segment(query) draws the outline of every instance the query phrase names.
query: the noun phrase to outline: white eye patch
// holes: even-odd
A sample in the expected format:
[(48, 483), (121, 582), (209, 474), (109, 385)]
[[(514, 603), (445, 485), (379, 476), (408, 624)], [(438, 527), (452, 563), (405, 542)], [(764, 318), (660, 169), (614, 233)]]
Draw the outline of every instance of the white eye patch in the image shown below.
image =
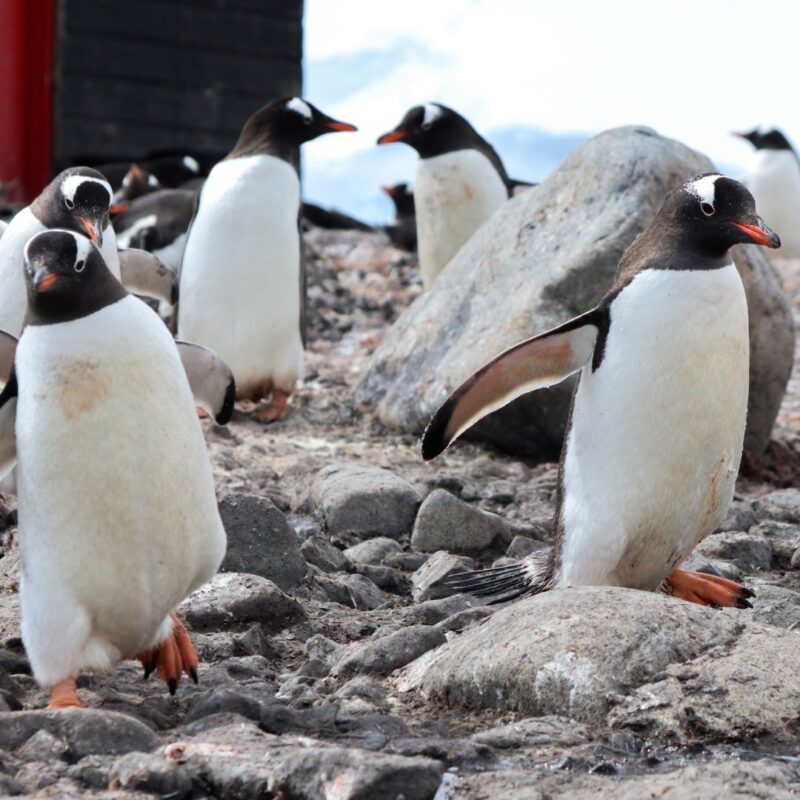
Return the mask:
[(433, 103), (428, 103), (423, 106), (424, 111), (421, 126), (426, 129), (430, 128), (435, 121), (442, 115), (442, 111), (440, 107)]
[(713, 214), (713, 208), (715, 204), (715, 182), (723, 176), (719, 174), (711, 174), (689, 182), (685, 184), (684, 188), (696, 197), (701, 203), (711, 206)]
[(310, 121), (313, 115), (311, 110), (307, 103), (297, 96), (287, 102), (286, 107), (287, 109), (299, 114), (306, 120)]
[(192, 172), (199, 173), (200, 170), (198, 162), (191, 156), (186, 155), (182, 160), (183, 165)]
[(111, 187), (106, 180), (83, 175), (70, 175), (61, 183), (61, 194), (69, 204), (74, 204), (74, 198), (76, 193), (81, 185), (86, 182), (92, 182), (101, 186), (107, 191), (110, 203), (112, 195)]

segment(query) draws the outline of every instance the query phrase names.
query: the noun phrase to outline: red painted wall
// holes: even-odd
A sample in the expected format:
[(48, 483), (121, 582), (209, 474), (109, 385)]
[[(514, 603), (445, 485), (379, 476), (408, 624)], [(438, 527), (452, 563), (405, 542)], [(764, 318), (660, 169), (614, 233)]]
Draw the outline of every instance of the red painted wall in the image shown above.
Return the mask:
[(10, 201), (31, 201), (51, 179), (52, 148), (52, 98), (54, 51), (55, 0), (0, 0), (0, 182), (15, 182), (6, 199)]

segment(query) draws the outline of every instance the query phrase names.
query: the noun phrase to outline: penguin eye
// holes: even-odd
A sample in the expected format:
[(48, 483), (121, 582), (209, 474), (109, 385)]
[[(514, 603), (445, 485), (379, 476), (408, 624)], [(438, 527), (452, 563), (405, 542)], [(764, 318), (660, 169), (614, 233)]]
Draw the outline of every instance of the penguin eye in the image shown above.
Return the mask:
[(715, 212), (715, 208), (711, 203), (705, 202), (701, 202), (700, 207), (704, 215), (708, 216), (712, 216)]
[(68, 210), (70, 210), (74, 209), (75, 205), (74, 201), (68, 198), (64, 198), (64, 202), (65, 206)]
[(303, 116), (303, 121), (305, 125), (310, 125), (312, 121), (312, 118), (310, 117)]
[(78, 273), (82, 272), (84, 269), (86, 264), (85, 260), (80, 260), (75, 263), (74, 268), (75, 272)]
[(429, 130), (432, 126), (432, 122), (428, 121), (425, 121), (421, 123), (420, 128), (425, 131)]

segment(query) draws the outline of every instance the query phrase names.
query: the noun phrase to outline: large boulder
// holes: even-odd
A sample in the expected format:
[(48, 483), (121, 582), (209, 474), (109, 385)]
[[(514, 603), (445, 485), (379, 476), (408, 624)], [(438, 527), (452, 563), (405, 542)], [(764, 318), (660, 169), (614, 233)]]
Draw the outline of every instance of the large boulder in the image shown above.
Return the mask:
[[(557, 325), (593, 307), (608, 290), (623, 252), (653, 219), (667, 192), (694, 175), (714, 170), (707, 157), (644, 127), (625, 127), (603, 132), (572, 152), (544, 183), (511, 199), (466, 243), (428, 290), (397, 321), (376, 351), (356, 394), (356, 401), (375, 408), (381, 423), (400, 431), (418, 433), (452, 390), (488, 360), (515, 343)], [(740, 248), (736, 260), (745, 283), (751, 315), (751, 389), (746, 448), (758, 453), (765, 447), (791, 370), (794, 339), (791, 312), (774, 272), (757, 247)], [(574, 381), (522, 397), (481, 422), (470, 434), (513, 453), (536, 459), (551, 459), (559, 455)]]
[(554, 591), (516, 602), (409, 665), (400, 687), (452, 705), (509, 710), (535, 716), (557, 714), (600, 727), (609, 724), (659, 737), (688, 742), (700, 730), (713, 739), (758, 736), (788, 737), (800, 722), (800, 680), (796, 667), (796, 648), (800, 647), (800, 633), (752, 622), (745, 611), (722, 612), (650, 592), (610, 587), (583, 587)]

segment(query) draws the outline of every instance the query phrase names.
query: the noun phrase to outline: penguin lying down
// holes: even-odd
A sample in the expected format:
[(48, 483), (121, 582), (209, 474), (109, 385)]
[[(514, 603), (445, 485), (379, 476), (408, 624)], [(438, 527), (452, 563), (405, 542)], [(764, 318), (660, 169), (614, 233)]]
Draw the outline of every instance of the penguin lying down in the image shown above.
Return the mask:
[(230, 418), (236, 390), (230, 369), (212, 352), (200, 346), (174, 342), (156, 313), (126, 291), (109, 270), (94, 243), (73, 231), (49, 230), (32, 237), (24, 251), (28, 312), (20, 341), (4, 334), (0, 343), (0, 369), (9, 377), (0, 396), (0, 471), (7, 471), (16, 463), (23, 576), (21, 581), (22, 637), (36, 680), (51, 691), (50, 708), (82, 706), (76, 692), (76, 675), (85, 670), (108, 670), (122, 659), (139, 658), (147, 675), (156, 669), (173, 694), (183, 671), (196, 681), (198, 660), (186, 631), (173, 611), (185, 596), (214, 576), (225, 551), (225, 534), (217, 509), (212, 473), (195, 406), (200, 404), (222, 424)]
[(423, 435), (422, 452), (426, 460), (434, 458), (477, 421), (525, 393), (557, 383), (575, 373), (579, 374), (560, 463), (554, 546), (544, 557), (536, 553), (519, 564), (452, 576), (452, 589), (493, 597), (496, 602), (561, 586), (608, 585), (666, 592), (689, 601), (714, 606), (750, 607), (751, 590), (724, 578), (678, 569), (696, 545), (720, 525), (732, 498), (743, 445), (749, 381), (748, 312), (743, 286), (728, 249), (739, 242), (777, 248), (781, 240), (757, 215), (753, 198), (742, 184), (716, 173), (697, 177), (669, 193), (654, 220), (623, 255), (612, 289), (593, 310), (503, 352), (462, 384), (436, 412)]

